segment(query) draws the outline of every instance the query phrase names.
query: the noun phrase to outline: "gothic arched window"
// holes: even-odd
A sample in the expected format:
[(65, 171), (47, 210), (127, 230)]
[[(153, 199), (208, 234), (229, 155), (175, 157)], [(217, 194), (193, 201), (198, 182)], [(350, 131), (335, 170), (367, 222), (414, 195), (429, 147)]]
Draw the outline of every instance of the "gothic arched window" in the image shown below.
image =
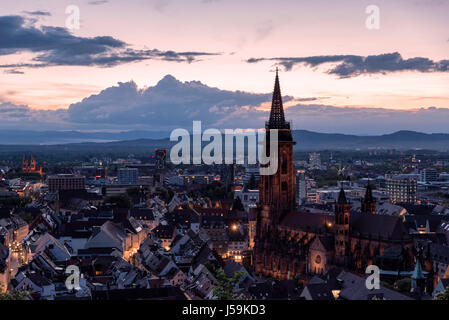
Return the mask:
[(287, 191), (288, 187), (287, 182), (284, 181), (284, 183), (283, 181), (281, 185), (282, 191)]
[(283, 154), (281, 161), (281, 173), (283, 174), (287, 174), (287, 159), (286, 154)]

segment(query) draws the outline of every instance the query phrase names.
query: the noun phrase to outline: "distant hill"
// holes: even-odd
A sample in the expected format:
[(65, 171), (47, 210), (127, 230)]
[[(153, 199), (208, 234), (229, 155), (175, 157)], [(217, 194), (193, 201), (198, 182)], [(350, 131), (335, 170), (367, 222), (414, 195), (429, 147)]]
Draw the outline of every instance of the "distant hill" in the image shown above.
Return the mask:
[(70, 131), (40, 131), (12, 130), (0, 130), (0, 145), (50, 145), (89, 142), (104, 142), (119, 141), (143, 139), (161, 139), (169, 136), (169, 132), (151, 131), (137, 131), (105, 132), (92, 132)]
[(445, 151), (449, 150), (449, 134), (428, 134), (411, 131), (399, 131), (391, 134), (387, 134), (376, 136), (363, 136), (339, 134), (319, 133), (303, 130), (295, 130), (292, 135), (297, 143), (296, 148), (300, 150), (344, 149), (370, 149), (375, 148), (404, 150), (405, 149), (423, 149), (440, 150)]
[[(103, 133), (90, 133), (74, 131), (60, 132), (56, 131), (34, 132), (30, 131), (6, 132), (0, 132), (0, 152), (17, 151), (57, 151), (61, 150), (76, 151), (103, 151), (116, 150), (127, 151), (142, 150), (150, 148), (168, 148), (173, 144), (166, 138), (170, 133), (145, 131), (133, 131), (113, 133), (109, 132)], [(428, 134), (411, 131), (400, 131), (390, 134), (375, 136), (363, 136), (327, 133), (320, 133), (303, 130), (293, 130), (293, 136), (296, 143), (295, 150), (339, 150), (396, 149), (400, 150), (419, 149), (425, 149), (445, 151), (449, 151), (449, 134)]]

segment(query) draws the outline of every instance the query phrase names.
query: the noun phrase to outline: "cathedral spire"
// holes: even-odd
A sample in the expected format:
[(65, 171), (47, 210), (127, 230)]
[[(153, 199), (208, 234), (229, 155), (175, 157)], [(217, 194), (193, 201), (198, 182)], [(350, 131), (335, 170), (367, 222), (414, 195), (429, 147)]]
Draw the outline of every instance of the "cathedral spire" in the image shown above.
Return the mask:
[(369, 180), (368, 183), (366, 190), (365, 196), (362, 201), (361, 204), (361, 213), (376, 214), (377, 212), (376, 206), (377, 208), (376, 202), (373, 196), (372, 190), (372, 186)]
[(364, 201), (365, 203), (369, 203), (374, 202), (374, 200), (372, 192), (372, 187), (370, 181), (368, 181), (368, 184), (366, 190)]
[(347, 200), (344, 189), (343, 184), (342, 184), (339, 194), (337, 203), (340, 204), (347, 204)]
[(289, 129), (289, 124), (285, 120), (282, 98), (280, 87), (279, 77), (278, 72), (278, 68), (276, 68), (276, 75), (274, 88), (272, 100), (272, 105), (270, 114), (270, 118), (268, 124), (267, 124), (269, 129)]

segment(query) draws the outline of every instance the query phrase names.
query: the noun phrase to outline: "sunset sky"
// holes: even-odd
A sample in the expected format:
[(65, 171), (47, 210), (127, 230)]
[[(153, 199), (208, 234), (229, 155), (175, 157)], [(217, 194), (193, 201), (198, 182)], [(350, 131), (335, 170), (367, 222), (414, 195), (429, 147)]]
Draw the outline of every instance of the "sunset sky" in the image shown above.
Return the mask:
[[(24, 128), (36, 130), (55, 129), (92, 129), (92, 107), (103, 111), (94, 113), (99, 118), (104, 111), (107, 117), (117, 111), (123, 112), (157, 107), (155, 93), (135, 109), (125, 109), (136, 100), (131, 96), (121, 104), (113, 105), (115, 100), (103, 95), (96, 97), (95, 104), (85, 98), (122, 83), (133, 84), (135, 92), (154, 86), (168, 74), (192, 89), (199, 81), (206, 86), (225, 90), (261, 94), (249, 102), (239, 95), (221, 99), (210, 98), (212, 105), (204, 105), (205, 110), (219, 114), (214, 107), (230, 110), (237, 118), (245, 106), (262, 113), (268, 106), (265, 94), (272, 92), (275, 66), (280, 66), (282, 93), (287, 96), (286, 105), (296, 128), (329, 132), (346, 132), (366, 134), (391, 132), (401, 129), (435, 132), (449, 132), (443, 120), (449, 121), (449, 0), (338, 0), (276, 0), (77, 0), (18, 0), (2, 2), (0, 8), (0, 128), (15, 126), (20, 122)], [(97, 129), (129, 129), (153, 127), (158, 130), (157, 112), (145, 110), (145, 123), (133, 125), (134, 120), (114, 122), (112, 116)], [(368, 15), (365, 11), (368, 5), (377, 5), (380, 10), (380, 30), (370, 30), (364, 25)], [(80, 10), (80, 30), (67, 30), (67, 5), (77, 5)], [(232, 126), (229, 115), (209, 121), (211, 125)], [(333, 119), (322, 114), (326, 110), (338, 113), (344, 124), (338, 127)], [(381, 114), (388, 119), (384, 126), (370, 123), (370, 117)], [(354, 113), (353, 121), (361, 120), (362, 124), (351, 126), (352, 109)], [(181, 108), (192, 104), (177, 101)], [(189, 100), (185, 91), (178, 98)], [(148, 114), (155, 114), (154, 127)], [(160, 103), (169, 108), (170, 104), (165, 100)], [(302, 122), (307, 115), (311, 120)], [(166, 129), (177, 124), (167, 124)], [(257, 127), (259, 122), (249, 123)]]

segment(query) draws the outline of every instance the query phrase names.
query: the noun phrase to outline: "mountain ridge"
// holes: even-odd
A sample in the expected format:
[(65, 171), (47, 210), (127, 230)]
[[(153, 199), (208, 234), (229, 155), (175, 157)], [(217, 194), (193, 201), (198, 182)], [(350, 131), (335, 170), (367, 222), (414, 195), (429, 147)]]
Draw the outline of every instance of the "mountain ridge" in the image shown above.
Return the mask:
[[(293, 137), (297, 143), (295, 150), (352, 149), (420, 149), (449, 150), (449, 133), (424, 133), (415, 131), (401, 130), (392, 133), (379, 135), (358, 135), (339, 133), (326, 133), (303, 130), (292, 130)], [(53, 131), (20, 131), (0, 130), (0, 143), (2, 149), (17, 148), (22, 149), (26, 147), (52, 146), (73, 146), (80, 147), (94, 144), (108, 146), (114, 143), (118, 147), (128, 145), (147, 147), (147, 145), (174, 144), (168, 138), (171, 133), (160, 131), (147, 131), (143, 130), (110, 132)]]

